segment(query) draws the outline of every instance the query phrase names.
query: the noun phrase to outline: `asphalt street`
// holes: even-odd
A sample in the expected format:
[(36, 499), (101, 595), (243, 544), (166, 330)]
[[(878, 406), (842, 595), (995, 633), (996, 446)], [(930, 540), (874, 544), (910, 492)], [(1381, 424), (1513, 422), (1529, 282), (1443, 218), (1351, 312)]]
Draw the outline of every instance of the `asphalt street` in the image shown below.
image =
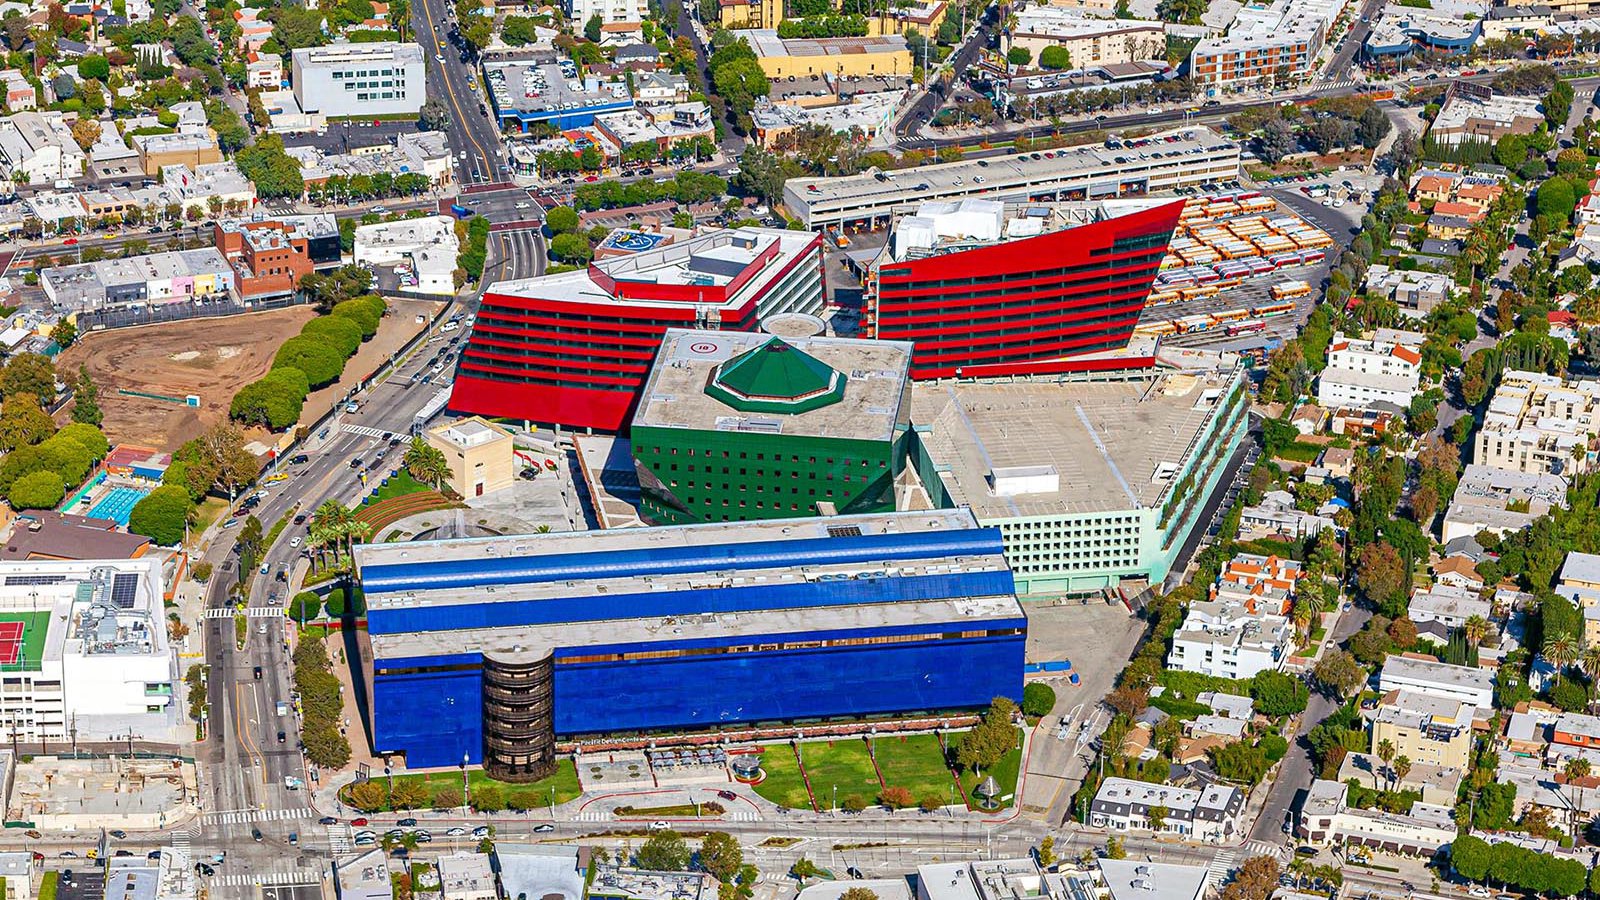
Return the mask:
[(457, 155), (458, 180), (463, 186), (498, 181), (503, 163), (499, 129), (487, 115), (479, 111), (481, 103), (487, 109), (486, 100), (479, 92), (468, 87), (468, 77), (477, 78), (475, 64), (462, 61), (460, 51), (446, 39), (454, 20), (454, 12), (448, 0), (420, 0), (411, 8), (415, 40), (423, 46), (426, 57), (426, 75), (431, 99), (441, 97), (451, 117), (451, 126), (448, 130), (452, 149)]

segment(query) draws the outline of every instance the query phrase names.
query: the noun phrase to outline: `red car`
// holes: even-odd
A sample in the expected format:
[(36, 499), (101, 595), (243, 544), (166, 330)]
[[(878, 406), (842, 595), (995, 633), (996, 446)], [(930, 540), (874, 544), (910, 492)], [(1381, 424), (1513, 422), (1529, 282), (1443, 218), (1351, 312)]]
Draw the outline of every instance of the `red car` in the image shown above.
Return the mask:
[(588, 183), (593, 183), (599, 181), (598, 176), (594, 175), (589, 175), (584, 178), (584, 181)]
[(350, 825), (353, 827), (364, 827), (369, 824), (367, 818), (362, 817), (351, 820)]
[(66, 245), (75, 245), (78, 243), (78, 239), (74, 237), (70, 237), (62, 242)]

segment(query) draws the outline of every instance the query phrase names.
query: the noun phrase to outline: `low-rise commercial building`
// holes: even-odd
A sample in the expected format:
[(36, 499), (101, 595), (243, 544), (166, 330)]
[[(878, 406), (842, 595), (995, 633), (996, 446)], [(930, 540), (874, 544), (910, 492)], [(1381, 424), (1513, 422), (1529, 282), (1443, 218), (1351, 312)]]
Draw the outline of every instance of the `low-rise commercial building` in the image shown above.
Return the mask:
[(338, 900), (393, 900), (393, 883), (389, 873), (385, 851), (380, 848), (373, 848), (341, 862), (335, 861), (333, 865), (335, 894)]
[(772, 29), (756, 29), (741, 33), (755, 53), (760, 66), (769, 79), (825, 75), (842, 76), (909, 75), (914, 64), (907, 44), (901, 35), (888, 35), (860, 37), (808, 38), (783, 39)]
[(1455, 145), (1471, 142), (1493, 144), (1508, 134), (1533, 134), (1545, 121), (1539, 99), (1496, 94), (1487, 86), (1465, 81), (1451, 83), (1445, 102), (1426, 133), (1430, 138), (1443, 145)]
[(1473, 463), (1466, 466), (1443, 519), (1442, 539), (1446, 542), (1488, 531), (1500, 535), (1522, 530), (1538, 518), (1567, 505), (1568, 482), (1565, 478), (1541, 472), (1522, 472)]
[(1481, 465), (1527, 473), (1544, 473), (1567, 476), (1588, 472), (1596, 455), (1590, 447), (1600, 428), (1600, 381), (1585, 379), (1565, 379), (1560, 376), (1515, 370), (1504, 371), (1475, 438), (1473, 461)]
[(594, 126), (621, 149), (643, 144), (654, 146), (659, 153), (664, 155), (677, 145), (699, 138), (714, 140), (715, 134), (710, 108), (703, 102), (696, 101), (668, 106), (643, 107), (595, 116)]
[(332, 214), (288, 216), (270, 220), (224, 220), (213, 225), (214, 247), (235, 266), (234, 281), (238, 296), (243, 299), (285, 295), (293, 292), (303, 277), (319, 268), (332, 268), (339, 264), (342, 251), (337, 221)]
[(857, 130), (869, 141), (890, 124), (904, 97), (903, 91), (877, 91), (855, 95), (845, 102), (823, 106), (803, 106), (786, 103), (770, 103), (763, 98), (751, 111), (755, 137), (762, 146), (770, 148), (780, 144), (799, 129), (809, 126), (819, 126), (838, 133), (850, 133)]
[(478, 416), (439, 424), (423, 433), (426, 443), (444, 454), (450, 469), (449, 486), (459, 497), (469, 498), (504, 489), (515, 481), (516, 461), (512, 433)]
[(495, 117), (503, 129), (515, 126), (524, 132), (535, 123), (547, 123), (559, 130), (592, 125), (596, 115), (618, 112), (633, 108), (634, 101), (624, 80), (607, 81), (595, 76), (580, 78), (576, 70), (557, 63), (519, 60), (487, 62), (483, 64), (485, 83)]
[(1327, 365), (1319, 377), (1318, 402), (1325, 408), (1364, 407), (1380, 401), (1404, 408), (1408, 407), (1417, 390), (1421, 369), (1420, 341), (1414, 345), (1397, 340), (1351, 338), (1337, 333), (1328, 349)]
[(1108, 777), (1102, 781), (1089, 809), (1089, 825), (1114, 831), (1149, 830), (1155, 826), (1150, 817), (1150, 811), (1162, 806), (1167, 811), (1157, 830), (1198, 841), (1229, 840), (1239, 831), (1238, 817), (1244, 805), (1244, 794), (1233, 786), (1212, 785), (1200, 790)]
[(875, 228), (887, 224), (896, 213), (911, 213), (925, 201), (976, 198), (1005, 201), (1070, 201), (1134, 197), (1239, 178), (1240, 147), (1202, 126), (1193, 126), (1162, 134), (1161, 157), (1097, 143), (1055, 151), (1052, 155), (1018, 154), (1000, 158), (938, 163), (896, 173), (868, 173), (830, 178), (790, 178), (784, 185), (784, 203), (810, 228), (859, 224)]
[(1323, 844), (1356, 844), (1387, 852), (1430, 857), (1451, 843), (1458, 833), (1451, 807), (1418, 802), (1404, 815), (1355, 808), (1346, 804), (1347, 784), (1318, 778), (1311, 785), (1302, 803), (1296, 829), (1298, 836), (1309, 842)]
[(1493, 708), (1494, 673), (1475, 667), (1459, 666), (1403, 654), (1391, 654), (1385, 661), (1380, 674), (1379, 689), (1384, 692), (1404, 690), (1445, 700), (1454, 700), (1479, 708)]
[(222, 162), (222, 155), (214, 131), (202, 125), (198, 130), (183, 130), (170, 133), (135, 135), (130, 140), (137, 152), (146, 175), (154, 176), (167, 166), (180, 165), (196, 168), (206, 164)]
[(459, 851), (452, 854), (440, 856), (436, 864), (440, 879), (440, 891), (444, 900), (499, 900), (490, 855), (475, 852)]
[(47, 298), (59, 309), (76, 312), (152, 304), (185, 302), (228, 294), (235, 289), (233, 265), (214, 247), (195, 250), (174, 251), (50, 268), (41, 272), (40, 283)]
[(418, 293), (451, 296), (455, 291), (454, 275), (459, 247), (452, 218), (445, 216), (429, 216), (360, 226), (355, 231), (353, 260), (356, 265), (379, 266), (394, 266), (401, 271), (401, 288)]

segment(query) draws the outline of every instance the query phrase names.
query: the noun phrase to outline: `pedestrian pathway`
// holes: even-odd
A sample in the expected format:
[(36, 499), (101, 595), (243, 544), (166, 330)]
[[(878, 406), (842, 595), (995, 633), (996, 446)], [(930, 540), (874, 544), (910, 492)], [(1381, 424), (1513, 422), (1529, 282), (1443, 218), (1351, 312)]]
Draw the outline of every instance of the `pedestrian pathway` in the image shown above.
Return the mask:
[(1222, 884), (1232, 873), (1237, 851), (1231, 848), (1224, 848), (1217, 853), (1207, 870), (1207, 883), (1211, 888), (1216, 889), (1220, 888)]
[(371, 438), (380, 439), (384, 438), (387, 433), (379, 429), (366, 426), (362, 426), (346, 423), (340, 423), (340, 429), (342, 432), (354, 434)]
[(326, 828), (330, 853), (336, 857), (354, 852), (352, 832), (349, 826), (343, 825), (327, 825)]

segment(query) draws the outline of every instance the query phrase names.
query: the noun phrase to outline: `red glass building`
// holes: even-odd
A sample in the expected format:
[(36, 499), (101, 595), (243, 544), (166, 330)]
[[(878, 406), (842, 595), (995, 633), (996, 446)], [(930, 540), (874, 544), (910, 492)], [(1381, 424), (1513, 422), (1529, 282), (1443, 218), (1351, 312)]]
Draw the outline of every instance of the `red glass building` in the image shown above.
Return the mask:
[(821, 237), (815, 233), (740, 227), (672, 243), (657, 234), (616, 232), (601, 245), (600, 258), (581, 271), (493, 285), (484, 296), (457, 372), (449, 408), (462, 413), (513, 418), (577, 429), (617, 432), (625, 425), (666, 330), (672, 327), (753, 331), (764, 317), (785, 312), (819, 313), (823, 307)]
[(1127, 347), (1184, 206), (1183, 202), (1109, 201), (1097, 204), (1005, 204), (980, 199), (926, 204), (915, 215), (900, 217), (869, 287), (862, 322), (864, 335), (915, 343), (910, 375), (915, 379), (1042, 374), (1127, 367), (1141, 362), (1126, 356), (1093, 355)]

